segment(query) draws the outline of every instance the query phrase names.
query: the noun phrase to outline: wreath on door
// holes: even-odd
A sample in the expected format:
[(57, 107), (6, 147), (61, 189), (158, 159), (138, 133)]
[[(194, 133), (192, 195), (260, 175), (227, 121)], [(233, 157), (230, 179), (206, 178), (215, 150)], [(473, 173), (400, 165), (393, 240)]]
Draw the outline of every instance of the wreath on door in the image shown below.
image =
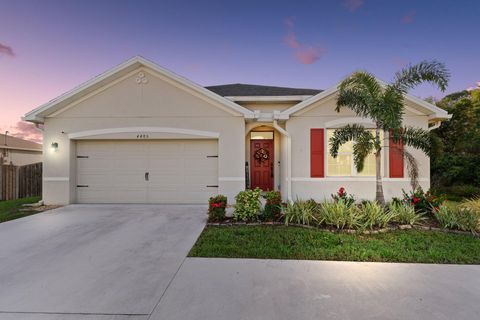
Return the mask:
[(266, 161), (269, 159), (269, 151), (263, 148), (260, 148), (255, 152), (254, 157), (257, 161), (261, 162)]

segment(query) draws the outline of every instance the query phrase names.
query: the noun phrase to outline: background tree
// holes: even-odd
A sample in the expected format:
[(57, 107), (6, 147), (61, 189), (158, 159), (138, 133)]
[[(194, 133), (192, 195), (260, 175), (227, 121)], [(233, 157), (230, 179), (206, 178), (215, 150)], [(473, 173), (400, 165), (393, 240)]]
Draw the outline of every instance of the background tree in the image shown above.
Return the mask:
[[(402, 141), (405, 146), (410, 146), (421, 150), (430, 156), (430, 135), (428, 131), (418, 128), (403, 126), (404, 102), (404, 95), (412, 88), (424, 82), (428, 82), (437, 86), (443, 91), (445, 90), (450, 76), (444, 64), (434, 61), (423, 61), (418, 64), (409, 66), (396, 73), (392, 83), (381, 83), (370, 73), (363, 71), (355, 72), (350, 76), (340, 83), (336, 111), (340, 113), (341, 107), (347, 107), (361, 117), (372, 119), (376, 125), (375, 134), (361, 125), (353, 124), (336, 130), (330, 140), (331, 148), (331, 155), (336, 158), (341, 145), (349, 141), (354, 141), (353, 153), (354, 163), (358, 172), (363, 170), (365, 159), (369, 154), (374, 153), (376, 162), (376, 200), (381, 203), (385, 203), (381, 173), (381, 151), (385, 144), (380, 139), (382, 131), (385, 138), (387, 132), (391, 133), (395, 142)], [(411, 166), (416, 166), (413, 157), (405, 151), (407, 163)], [(416, 170), (409, 170), (411, 174)]]
[(450, 199), (455, 200), (459, 200), (464, 197), (468, 198), (480, 195), (480, 87), (471, 91), (464, 91), (458, 92), (448, 95), (438, 102), (437, 105), (452, 114), (452, 118), (448, 121), (443, 123), (438, 129), (432, 130), (431, 134), (434, 141), (438, 141), (440, 148), (432, 154), (431, 163), (431, 171), (432, 187), (436, 193), (444, 193), (448, 194)]

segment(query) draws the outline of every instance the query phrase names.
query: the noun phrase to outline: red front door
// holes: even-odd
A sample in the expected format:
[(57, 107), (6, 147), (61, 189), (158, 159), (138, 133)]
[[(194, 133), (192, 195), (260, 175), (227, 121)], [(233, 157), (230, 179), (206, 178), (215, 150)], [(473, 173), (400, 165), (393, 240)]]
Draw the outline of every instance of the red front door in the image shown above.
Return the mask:
[(274, 155), (273, 140), (251, 140), (250, 156), (250, 160), (251, 180), (250, 185), (251, 189), (258, 187), (264, 191), (273, 190), (273, 173)]

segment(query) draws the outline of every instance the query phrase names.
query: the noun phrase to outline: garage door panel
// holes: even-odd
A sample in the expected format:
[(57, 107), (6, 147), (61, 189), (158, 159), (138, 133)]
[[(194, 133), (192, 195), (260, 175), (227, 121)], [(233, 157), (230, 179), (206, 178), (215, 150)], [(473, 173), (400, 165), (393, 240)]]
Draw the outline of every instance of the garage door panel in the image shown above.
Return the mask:
[[(78, 141), (77, 146), (77, 154), (88, 157), (77, 158), (77, 184), (87, 186), (77, 188), (77, 201), (81, 203), (205, 203), (210, 196), (216, 194), (217, 188), (206, 187), (218, 185), (218, 158), (209, 156), (216, 156), (218, 151), (217, 140), (164, 140), (142, 141), (105, 141)], [(145, 180), (145, 172), (148, 172), (149, 180)]]

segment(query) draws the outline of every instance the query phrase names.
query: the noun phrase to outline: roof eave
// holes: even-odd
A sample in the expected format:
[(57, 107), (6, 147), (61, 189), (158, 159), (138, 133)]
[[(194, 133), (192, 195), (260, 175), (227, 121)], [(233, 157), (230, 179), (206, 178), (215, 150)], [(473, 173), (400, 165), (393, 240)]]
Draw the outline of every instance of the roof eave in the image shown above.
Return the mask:
[(253, 116), (253, 112), (215, 93), (210, 91), (195, 83), (172, 72), (140, 56), (136, 56), (121, 64), (85, 82), (79, 86), (36, 108), (25, 114), (23, 118), (26, 121), (37, 123), (43, 123), (45, 117), (50, 109), (69, 99), (74, 99), (75, 96), (88, 89), (115, 75), (124, 70), (133, 69), (143, 65), (169, 77), (175, 81), (225, 106), (238, 114), (247, 117)]

